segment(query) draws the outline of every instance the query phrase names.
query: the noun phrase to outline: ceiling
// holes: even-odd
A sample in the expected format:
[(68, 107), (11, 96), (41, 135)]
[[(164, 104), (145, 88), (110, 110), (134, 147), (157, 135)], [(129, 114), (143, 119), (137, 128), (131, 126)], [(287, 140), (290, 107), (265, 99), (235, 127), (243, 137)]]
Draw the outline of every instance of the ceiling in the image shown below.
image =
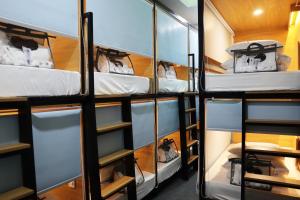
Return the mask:
[[(268, 31), (278, 29), (287, 29), (289, 23), (290, 5), (296, 2), (298, 0), (211, 0), (211, 1), (235, 33), (250, 31)], [(259, 16), (253, 16), (253, 11), (259, 8), (265, 12)]]

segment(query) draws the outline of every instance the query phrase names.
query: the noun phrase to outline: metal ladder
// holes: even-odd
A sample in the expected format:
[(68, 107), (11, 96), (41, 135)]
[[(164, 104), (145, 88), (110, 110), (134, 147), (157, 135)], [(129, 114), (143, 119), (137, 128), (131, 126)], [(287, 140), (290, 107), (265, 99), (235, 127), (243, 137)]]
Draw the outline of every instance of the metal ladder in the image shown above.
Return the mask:
[[(299, 136), (300, 134), (300, 121), (282, 120), (270, 120), (252, 119), (248, 119), (247, 111), (248, 107), (247, 94), (242, 99), (242, 169), (241, 192), (241, 198), (242, 200), (246, 199), (247, 195), (246, 194), (248, 190), (254, 190), (249, 188), (246, 189), (246, 181), (251, 182), (264, 184), (268, 184), (274, 186), (290, 188), (296, 189), (300, 189), (300, 180), (270, 176), (255, 174), (246, 172), (246, 164), (247, 166), (246, 157), (247, 154), (264, 155), (282, 157), (300, 158), (300, 150), (267, 150), (251, 148), (246, 148), (246, 136), (250, 126), (252, 131), (253, 128), (261, 126), (268, 127), (290, 127), (299, 128)], [(298, 197), (291, 196), (287, 194), (277, 192), (273, 194), (283, 199), (300, 199), (298, 195)], [(264, 197), (261, 198), (264, 199)]]
[[(132, 124), (131, 111), (131, 100), (130, 96), (126, 96), (106, 97), (96, 96), (95, 101), (90, 109), (92, 115), (90, 120), (92, 120), (91, 124), (94, 129), (90, 134), (89, 138), (89, 142), (86, 143), (92, 146), (86, 148), (86, 153), (93, 155), (88, 155), (90, 160), (88, 164), (90, 190), (92, 199), (106, 199), (125, 188), (127, 188), (128, 199), (136, 200), (135, 164), (133, 142)], [(109, 103), (112, 102), (121, 102), (122, 122), (116, 123), (109, 125), (100, 127), (96, 127), (95, 103)], [(124, 149), (118, 151), (108, 155), (101, 157), (98, 156), (98, 144), (97, 140), (98, 136), (111, 133), (118, 130), (123, 130), (124, 142)], [(119, 161), (122, 161), (122, 163), (125, 167), (125, 175), (119, 179), (115, 181), (104, 187), (101, 186), (100, 181), (100, 169), (108, 166)], [(89, 112), (86, 106), (85, 112)]]
[(0, 199), (33, 199), (37, 200), (36, 181), (35, 168), (34, 157), (33, 142), (32, 129), (31, 108), (30, 104), (26, 98), (2, 98), (0, 101), (0, 110), (11, 109), (17, 109), (18, 113), (19, 129), (19, 140), (17, 143), (6, 145), (0, 145), (0, 159), (4, 159), (12, 156), (19, 155), (21, 156), (22, 172), (22, 176), (23, 185), (19, 187), (3, 193), (0, 193)]
[[(180, 132), (181, 149), (182, 169), (182, 176), (184, 180), (189, 180), (189, 175), (188, 177), (190, 167), (193, 166), (193, 169), (196, 170), (198, 169), (198, 165), (197, 161), (199, 157), (198, 150), (198, 140), (197, 131), (196, 108), (196, 93), (191, 92), (189, 93), (184, 93), (179, 95), (179, 101), (178, 99), (179, 109)], [(188, 108), (186, 105), (186, 98), (188, 101)]]

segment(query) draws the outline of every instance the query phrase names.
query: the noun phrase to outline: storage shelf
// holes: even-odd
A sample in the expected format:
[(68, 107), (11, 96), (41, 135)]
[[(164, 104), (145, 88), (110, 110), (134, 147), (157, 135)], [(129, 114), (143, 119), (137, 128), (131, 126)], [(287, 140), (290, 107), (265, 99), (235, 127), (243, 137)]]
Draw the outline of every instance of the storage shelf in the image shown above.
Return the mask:
[(186, 127), (186, 131), (187, 131), (197, 128), (197, 124), (193, 124), (191, 125)]
[(27, 197), (34, 194), (34, 190), (24, 187), (21, 187), (14, 189), (4, 193), (0, 194), (0, 200), (19, 200)]
[(291, 188), (300, 189), (300, 180), (293, 179), (287, 178), (278, 177), (262, 175), (254, 174), (250, 173), (246, 173), (245, 177), (245, 181), (267, 184), (273, 185), (281, 187), (286, 187)]
[(300, 127), (300, 121), (298, 120), (272, 120), (256, 119), (249, 119), (245, 120), (245, 123), (249, 125), (257, 125), (274, 126), (285, 126)]
[(196, 108), (187, 108), (189, 109), (185, 109), (186, 114), (187, 113), (191, 112), (195, 112), (196, 110)]
[(189, 165), (198, 159), (198, 155), (192, 155), (189, 157), (188, 164)]
[(134, 181), (134, 177), (124, 176), (122, 177), (116, 181), (106, 186), (101, 189), (101, 196), (104, 200), (105, 199), (109, 197), (125, 187), (129, 184)]
[(278, 156), (283, 157), (300, 158), (300, 151), (298, 150), (281, 149), (277, 151), (275, 150), (269, 150), (259, 149), (251, 148), (247, 148), (246, 151), (246, 153), (248, 153), (262, 155)]
[(131, 125), (132, 127), (132, 123), (130, 122), (119, 122), (121, 123), (111, 124), (113, 125), (108, 125), (103, 127), (97, 128), (97, 132), (98, 134), (102, 134), (117, 130), (130, 127)]
[(127, 156), (134, 153), (134, 151), (132, 150), (123, 149), (123, 150), (118, 151), (114, 153), (113, 153), (101, 158), (99, 158), (99, 165), (100, 167), (104, 167), (110, 164)]
[(16, 144), (6, 145), (0, 146), (0, 155), (1, 155), (14, 152), (20, 151), (26, 149), (28, 149), (32, 146), (29, 144), (23, 143), (20, 143)]
[(187, 148), (191, 148), (190, 147), (197, 144), (198, 142), (198, 140), (189, 140), (187, 143)]

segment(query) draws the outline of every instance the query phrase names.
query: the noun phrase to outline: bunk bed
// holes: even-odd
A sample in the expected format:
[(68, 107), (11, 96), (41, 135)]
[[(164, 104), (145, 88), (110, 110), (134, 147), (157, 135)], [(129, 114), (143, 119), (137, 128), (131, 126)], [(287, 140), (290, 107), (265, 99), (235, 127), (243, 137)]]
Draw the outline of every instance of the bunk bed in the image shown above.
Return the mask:
[[(90, 0), (86, 2), (87, 10), (93, 12), (93, 19), (89, 19), (87, 23), (90, 29), (88, 36), (89, 76), (91, 81), (89, 85), (90, 97), (93, 101), (86, 110), (87, 119), (84, 121), (89, 124), (91, 133), (85, 137), (91, 145), (85, 149), (89, 160), (88, 169), (90, 174), (91, 196), (96, 199), (118, 198), (123, 195), (120, 191), (127, 187), (127, 194), (130, 199), (142, 199), (164, 181), (180, 170), (182, 165), (181, 152), (178, 151), (179, 156), (170, 162), (166, 163), (157, 162), (155, 152), (157, 152), (157, 140), (164, 138), (175, 132), (179, 133), (179, 125), (178, 94), (188, 91), (188, 80), (166, 80), (158, 79), (156, 74), (157, 68), (153, 70), (156, 81), (150, 81), (150, 78), (137, 76), (135, 67), (128, 58), (128, 54), (141, 55), (153, 62), (157, 57), (157, 52), (171, 53), (167, 50), (157, 51), (153, 36), (153, 23), (156, 17), (152, 10), (160, 12), (163, 23), (180, 24), (180, 41), (175, 53), (180, 54), (181, 61), (171, 59), (175, 63), (179, 63), (184, 66), (188, 65), (187, 60), (188, 52), (187, 40), (188, 26), (178, 21), (165, 12), (161, 13), (161, 8), (157, 6), (156, 2), (140, 1), (125, 2), (120, 0), (112, 2)], [(132, 160), (142, 149), (149, 146), (154, 146), (152, 158), (155, 162), (153, 170), (146, 169), (140, 164), (145, 180), (142, 185), (137, 185), (134, 179)], [(109, 182), (109, 187), (104, 186), (101, 177), (106, 173), (102, 170), (106, 167), (100, 163), (108, 159), (107, 166), (113, 165), (123, 161), (127, 163), (127, 176), (131, 180), (117, 187), (114, 181)], [(104, 66), (111, 62), (112, 66), (118, 64), (114, 56), (125, 58), (121, 64), (132, 69), (124, 73)], [(128, 13), (121, 18), (111, 18), (108, 26), (107, 21), (103, 20), (111, 10)], [(128, 150), (128, 154), (119, 155), (116, 159), (111, 158), (122, 150)], [(107, 62), (101, 61), (100, 54), (109, 54), (110, 59), (103, 59)], [(147, 94), (157, 82), (159, 86), (153, 88), (154, 94)], [(172, 89), (175, 83), (180, 82), (179, 89)], [(143, 163), (143, 158), (138, 158), (137, 163)], [(159, 56), (159, 60), (170, 60)], [(91, 12), (84, 15), (91, 18)], [(161, 43), (162, 47), (171, 47)], [(106, 52), (113, 52), (113, 56)], [(167, 88), (167, 94), (163, 88)], [(178, 146), (182, 143), (178, 140)], [(94, 21), (89, 25), (90, 20)], [(105, 64), (97, 65), (101, 62)], [(188, 112), (193, 112), (194, 108)], [(163, 38), (169, 35), (165, 34)], [(156, 25), (161, 28), (161, 25)]]
[[(1, 184), (0, 199), (22, 199), (29, 198), (36, 199), (38, 195), (77, 178), (81, 176), (80, 141), (80, 106), (84, 98), (81, 94), (82, 85), (80, 73), (63, 70), (54, 69), (54, 64), (52, 50), (49, 45), (55, 38), (52, 34), (74, 39), (78, 39), (77, 14), (78, 3), (54, 2), (41, 2), (37, 3), (10, 1), (2, 2), (0, 19), (1, 51), (0, 68), (1, 80), (1, 123), (5, 123), (1, 127), (6, 130), (10, 130), (10, 136), (4, 135), (5, 140), (1, 145), (1, 150), (8, 150), (5, 154), (13, 156), (1, 169), (1, 180), (10, 180)], [(46, 11), (51, 15), (55, 14), (51, 21), (47, 20), (49, 16), (44, 13), (46, 8), (52, 8)], [(58, 5), (69, 10), (54, 10)], [(2, 104), (12, 104), (3, 110)], [(21, 142), (21, 147), (17, 144), (12, 148), (16, 142)], [(26, 7), (30, 10), (35, 10), (35, 12), (27, 12)], [(66, 23), (70, 25), (66, 27), (60, 25)], [(66, 104), (74, 106), (66, 108)], [(56, 106), (50, 109), (46, 106)], [(65, 166), (60, 169), (56, 166)], [(55, 151), (52, 145), (56, 146)], [(21, 9), (16, 9), (16, 5)]]
[[(260, 143), (256, 146), (252, 148), (246, 141), (247, 133), (281, 134), (288, 135), (298, 135), (299, 131), (299, 89), (299, 72), (268, 72), (271, 70), (264, 72), (236, 72), (236, 62), (233, 67), (234, 73), (230, 72), (226, 74), (212, 74), (204, 73), (204, 66), (202, 66), (202, 72), (201, 84), (203, 97), (199, 99), (200, 107), (200, 124), (206, 124), (200, 128), (200, 149), (205, 155), (200, 161), (200, 175), (199, 177), (200, 199), (210, 198), (215, 199), (268, 199), (295, 199), (299, 198), (298, 183), (299, 171), (296, 170), (295, 163), (295, 158), (299, 157), (299, 152), (294, 150), (277, 147), (272, 150), (270, 149), (264, 150), (264, 144)], [(271, 176), (258, 175), (249, 173), (249, 159), (245, 156), (249, 154), (259, 156), (269, 155), (275, 157), (285, 157), (283, 167), (290, 172), (286, 175), (279, 173), (282, 169), (276, 166), (274, 169), (279, 171), (277, 175)], [(241, 132), (240, 152), (239, 156), (232, 154), (233, 145), (230, 137), (219, 142), (223, 144), (218, 151), (218, 156), (212, 161), (210, 160), (209, 151), (206, 143), (211, 140), (210, 130), (237, 132)], [(228, 160), (233, 157), (237, 157), (241, 159), (241, 167), (240, 186), (231, 184), (232, 164)], [(262, 188), (253, 189), (253, 185), (249, 186), (249, 182), (262, 186), (273, 186), (271, 191), (262, 190)], [(199, 21), (199, 27), (203, 26), (203, 22)], [(245, 50), (241, 49), (236, 53), (241, 53)], [(201, 11), (204, 5), (199, 5)], [(218, 136), (213, 139), (218, 141)], [(203, 35), (203, 31), (198, 34)], [(202, 62), (203, 58), (198, 61)], [(251, 53), (255, 53), (254, 49)]]

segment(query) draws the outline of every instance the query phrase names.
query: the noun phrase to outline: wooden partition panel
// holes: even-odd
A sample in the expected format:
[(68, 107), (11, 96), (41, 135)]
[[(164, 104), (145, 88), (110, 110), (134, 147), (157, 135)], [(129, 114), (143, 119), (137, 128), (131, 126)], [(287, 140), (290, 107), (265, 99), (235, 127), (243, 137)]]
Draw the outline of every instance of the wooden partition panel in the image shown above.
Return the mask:
[[(264, 142), (277, 144), (283, 147), (289, 147), (295, 149), (296, 147), (296, 136), (279, 135), (263, 134), (251, 133), (247, 133), (246, 140), (248, 142)], [(232, 143), (240, 143), (241, 141), (241, 133), (235, 132), (232, 135)]]
[(134, 155), (137, 160), (137, 162), (142, 171), (146, 171), (151, 173), (155, 173), (155, 148), (154, 144), (153, 144), (146, 146), (135, 151)]
[(50, 40), (51, 50), (52, 50), (55, 68), (58, 69), (73, 71), (79, 71), (80, 69), (80, 57), (79, 52), (80, 54), (79, 44), (79, 40), (74, 39), (70, 38), (64, 37), (59, 36)]

